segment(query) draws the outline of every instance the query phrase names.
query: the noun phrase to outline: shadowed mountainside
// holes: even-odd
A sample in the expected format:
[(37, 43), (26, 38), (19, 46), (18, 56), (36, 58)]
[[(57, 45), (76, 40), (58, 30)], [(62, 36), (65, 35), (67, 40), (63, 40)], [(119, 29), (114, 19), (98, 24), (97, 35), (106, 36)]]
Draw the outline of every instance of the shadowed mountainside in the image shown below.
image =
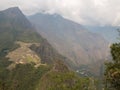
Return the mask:
[(111, 43), (119, 42), (118, 35), (119, 37), (118, 33), (119, 34), (117, 30), (120, 29), (120, 27), (118, 26), (111, 26), (107, 25), (109, 26), (83, 26), (85, 27), (90, 31), (94, 33), (97, 33), (101, 35), (108, 41)]

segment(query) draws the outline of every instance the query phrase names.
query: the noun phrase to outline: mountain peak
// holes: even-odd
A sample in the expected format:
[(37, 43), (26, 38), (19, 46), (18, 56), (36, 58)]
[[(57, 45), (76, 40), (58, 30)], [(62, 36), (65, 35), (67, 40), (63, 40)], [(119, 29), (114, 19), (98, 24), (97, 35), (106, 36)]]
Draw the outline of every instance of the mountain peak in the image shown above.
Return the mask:
[(18, 8), (20, 7), (12, 7), (10, 8), (9, 8), (3, 11), (5, 14), (12, 15), (18, 15), (22, 14), (23, 15), (20, 9)]
[(19, 7), (11, 7), (7, 9), (5, 10), (20, 10)]
[[(1, 25), (12, 25), (14, 26), (19, 25), (17, 26), (21, 25), (21, 27), (30, 28), (31, 28), (32, 25), (31, 24), (26, 17), (19, 8), (20, 7), (12, 7), (5, 10), (1, 11), (0, 12), (0, 18), (1, 22), (0, 20)], [(3, 19), (4, 22), (2, 22)], [(19, 21), (19, 22), (18, 23), (18, 21)]]
[[(36, 13), (35, 16), (38, 17), (49, 19), (58, 19), (56, 20), (61, 19), (62, 19), (64, 18), (60, 15), (56, 13), (53, 14), (42, 12), (38, 13)], [(34, 16), (33, 14), (32, 16)]]

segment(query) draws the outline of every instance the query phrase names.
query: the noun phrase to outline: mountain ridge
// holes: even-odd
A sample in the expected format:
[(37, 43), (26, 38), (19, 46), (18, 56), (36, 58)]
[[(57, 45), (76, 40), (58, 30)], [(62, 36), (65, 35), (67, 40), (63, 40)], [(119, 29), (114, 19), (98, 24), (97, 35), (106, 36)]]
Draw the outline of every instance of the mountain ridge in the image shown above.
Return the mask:
[(29, 16), (28, 18), (33, 24), (36, 28), (39, 33), (41, 33), (42, 36), (48, 40), (50, 44), (54, 46), (62, 55), (64, 55), (72, 61), (74, 65), (75, 66), (79, 67), (80, 65), (93, 63), (97, 61), (104, 61), (107, 57), (109, 55), (107, 55), (109, 51), (108, 46), (109, 45), (107, 41), (102, 37), (101, 36), (101, 35), (93, 33), (87, 30), (82, 25), (75, 23), (72, 21), (65, 19), (64, 18), (60, 16), (56, 17), (53, 16), (55, 15), (52, 15), (40, 13), (40, 14)]
[[(68, 68), (68, 67), (65, 63), (66, 59), (67, 61), (68, 59), (60, 54), (51, 46), (46, 39), (42, 38), (40, 34), (37, 33), (33, 26), (31, 26), (31, 24), (21, 12), (22, 15), (18, 15), (15, 15), (15, 18), (11, 16), (12, 15), (6, 15), (2, 16), (0, 11), (0, 18), (4, 17), (2, 21), (0, 21), (0, 23), (2, 23), (5, 25), (3, 26), (0, 24), (0, 90), (69, 90), (75, 90), (80, 89), (84, 90), (83, 84), (84, 86), (85, 84), (88, 89), (89, 87), (89, 79), (87, 78), (79, 78), (79, 76)], [(34, 63), (24, 63), (26, 59), (25, 56), (32, 56), (31, 53), (32, 55), (33, 52), (36, 57), (37, 54), (37, 56), (41, 58), (41, 63), (45, 63), (47, 65), (40, 65), (36, 68), (34, 65), (36, 64)], [(14, 60), (17, 60), (20, 61), (21, 57), (23, 61), (23, 57), (24, 58), (24, 62), (20, 63), (22, 62), (17, 63), (15, 67), (12, 69), (7, 69), (8, 66), (17, 61)], [(16, 59), (14, 57), (14, 56), (18, 58)], [(8, 58), (5, 56), (8, 55)], [(32, 60), (34, 59), (36, 58), (32, 58)], [(8, 59), (12, 59), (11, 61)], [(28, 61), (31, 61), (31, 57), (30, 60)], [(21, 16), (22, 16), (24, 17), (22, 18)], [(30, 28), (29, 26), (30, 24)]]
[[(1, 46), (0, 50), (0, 54), (5, 53), (5, 55), (11, 52), (10, 49), (12, 49), (12, 47), (17, 47), (20, 52), (21, 48), (26, 47), (24, 46), (20, 48), (20, 44), (19, 46), (16, 42), (27, 43), (31, 43), (32, 45), (28, 47), (36, 53), (36, 56), (38, 53), (38, 56), (43, 56), (43, 55), (49, 59), (48, 61), (44, 61), (45, 59), (46, 58), (42, 58), (42, 62), (43, 60), (45, 64), (46, 63), (49, 62), (54, 63), (54, 62), (58, 55), (58, 59), (63, 60), (63, 62), (65, 58), (62, 55), (58, 54), (56, 50), (48, 43), (46, 39), (42, 38), (41, 35), (36, 32), (36, 30), (29, 21), (26, 17), (21, 11), (18, 7), (13, 7), (11, 8), (6, 9), (8, 10), (4, 10), (0, 12), (0, 18), (4, 19), (2, 20), (4, 21), (0, 21), (0, 22), (1, 23), (5, 24), (2, 26), (0, 23), (0, 37), (1, 42), (0, 43), (1, 43), (0, 48)], [(36, 45), (35, 43), (41, 43), (40, 45)], [(49, 57), (46, 55), (50, 54), (50, 56)], [(35, 49), (36, 47), (37, 49), (37, 50)], [(18, 52), (17, 49), (16, 51)], [(4, 13), (4, 17), (3, 15)], [(11, 56), (13, 56), (12, 54)], [(52, 57), (54, 58), (51, 58)]]
[(119, 35), (117, 34), (119, 34), (117, 30), (118, 29), (120, 28), (119, 26), (113, 26), (107, 25), (109, 26), (105, 25), (107, 26), (83, 26), (85, 27), (90, 31), (94, 33), (97, 33), (101, 35), (110, 43), (115, 43), (120, 41), (117, 39)]

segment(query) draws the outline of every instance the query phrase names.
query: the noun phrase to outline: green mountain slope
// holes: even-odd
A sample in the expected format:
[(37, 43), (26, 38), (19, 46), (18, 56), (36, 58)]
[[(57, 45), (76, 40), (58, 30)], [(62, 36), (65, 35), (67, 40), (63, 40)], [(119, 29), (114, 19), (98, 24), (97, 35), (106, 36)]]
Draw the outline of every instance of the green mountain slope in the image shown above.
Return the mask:
[[(43, 38), (39, 35), (31, 24), (17, 7), (13, 7), (15, 8), (10, 8), (6, 10), (0, 12), (0, 90), (51, 90), (50, 86), (50, 85), (54, 86), (52, 90), (60, 89), (58, 90), (80, 90), (78, 89), (84, 90), (83, 84), (87, 84), (85, 85), (87, 86), (89, 82), (88, 78), (83, 79), (78, 77), (78, 76), (69, 69), (66, 65), (67, 64), (69, 65), (69, 63), (65, 63), (68, 59), (61, 55), (48, 43), (46, 39)], [(36, 67), (35, 68), (36, 63), (36, 58), (41, 61), (38, 63), (42, 64), (46, 64), (44, 65), (40, 65)], [(14, 68), (10, 69), (7, 67), (15, 62), (16, 66)], [(27, 59), (26, 56), (31, 56)], [(35, 61), (35, 62), (31, 62), (31, 61)], [(48, 84), (51, 82), (49, 86)], [(39, 57), (40, 59), (37, 58)], [(22, 59), (22, 64), (21, 62)], [(28, 62), (25, 61), (27, 60)]]
[[(42, 61), (45, 63), (52, 62), (53, 59), (55, 59), (56, 56), (60, 56), (61, 60), (62, 59), (64, 58), (58, 54), (56, 50), (52, 48), (52, 46), (46, 41), (48, 40), (46, 40), (40, 36), (32, 26), (31, 24), (22, 13), (17, 7), (13, 8), (10, 8), (4, 11), (1, 11), (0, 13), (0, 17), (2, 20), (2, 21), (0, 20), (0, 55), (5, 54), (5, 56), (9, 52), (15, 48), (20, 47), (19, 44), (16, 44), (17, 41), (19, 41), (27, 43), (33, 43), (33, 44), (32, 46), (31, 44), (31, 49), (33, 49), (38, 55), (42, 57)], [(49, 61), (43, 61), (46, 59), (43, 57), (49, 57), (47, 58), (51, 60)], [(34, 43), (40, 43), (40, 45), (35, 45)], [(50, 54), (49, 56), (47, 55)], [(50, 59), (51, 57), (52, 59)]]

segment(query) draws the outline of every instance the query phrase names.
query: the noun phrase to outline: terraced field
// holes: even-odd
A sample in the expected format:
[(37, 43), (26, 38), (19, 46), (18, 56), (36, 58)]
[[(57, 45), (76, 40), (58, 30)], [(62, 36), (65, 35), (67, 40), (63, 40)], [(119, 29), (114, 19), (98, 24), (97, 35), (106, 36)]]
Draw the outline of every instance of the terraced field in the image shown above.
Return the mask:
[(39, 66), (41, 63), (41, 58), (37, 56), (37, 54), (29, 48), (32, 44), (39, 45), (41, 44), (35, 43), (26, 43), (22, 42), (18, 41), (20, 42), (15, 42), (21, 46), (17, 49), (11, 52), (10, 51), (6, 57), (9, 58), (10, 61), (13, 61), (13, 63), (8, 67), (11, 68), (15, 67), (16, 64), (22, 64), (31, 63), (31, 62), (35, 63), (36, 66)]

